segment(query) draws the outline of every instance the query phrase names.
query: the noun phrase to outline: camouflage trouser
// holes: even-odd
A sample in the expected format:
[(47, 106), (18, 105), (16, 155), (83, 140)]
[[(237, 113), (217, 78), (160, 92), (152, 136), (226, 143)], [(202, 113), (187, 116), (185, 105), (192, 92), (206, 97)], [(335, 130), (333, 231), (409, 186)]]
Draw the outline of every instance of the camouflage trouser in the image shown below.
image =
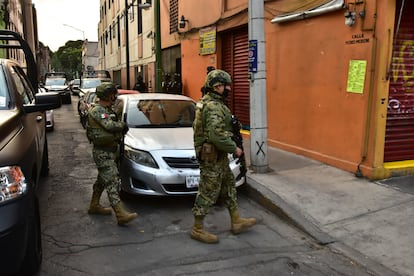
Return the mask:
[(216, 162), (200, 162), (200, 179), (199, 188), (192, 211), (195, 216), (204, 216), (209, 213), (211, 206), (216, 203), (219, 197), (230, 212), (237, 210), (237, 191), (235, 185), (235, 180), (229, 166), (229, 161), (226, 154), (225, 156)]
[(110, 152), (94, 148), (93, 151), (93, 157), (97, 167), (98, 171), (98, 175), (96, 180), (93, 186), (93, 190), (101, 194), (105, 188), (107, 192), (108, 197), (111, 207), (119, 203), (120, 203), (119, 191), (119, 187), (120, 181), (118, 168), (117, 166), (118, 152)]

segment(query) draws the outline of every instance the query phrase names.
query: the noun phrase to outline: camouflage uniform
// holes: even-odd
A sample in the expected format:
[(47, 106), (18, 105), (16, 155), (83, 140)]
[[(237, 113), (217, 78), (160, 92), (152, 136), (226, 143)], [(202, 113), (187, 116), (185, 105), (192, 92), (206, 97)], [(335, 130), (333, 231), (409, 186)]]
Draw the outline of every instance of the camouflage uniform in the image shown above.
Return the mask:
[(241, 148), (237, 147), (233, 139), (231, 116), (230, 110), (226, 105), (224, 101), (230, 91), (228, 86), (231, 82), (231, 77), (227, 72), (218, 69), (210, 71), (206, 77), (205, 86), (207, 94), (197, 103), (196, 117), (193, 124), (194, 134), (194, 144), (197, 157), (200, 162), (200, 179), (199, 188), (192, 211), (194, 216), (194, 223), (190, 234), (191, 238), (206, 243), (218, 243), (218, 237), (204, 229), (203, 222), (205, 216), (209, 211), (211, 206), (220, 198), (228, 209), (230, 214), (231, 222), (231, 233), (238, 234), (256, 224), (256, 218), (245, 218), (241, 217), (238, 211), (237, 200), (237, 194), (234, 177), (230, 169), (229, 164), (228, 154), (233, 153), (237, 156), (241, 156), (243, 152)]
[[(237, 210), (237, 194), (234, 176), (230, 169), (229, 164), (228, 153), (233, 153), (236, 149), (236, 145), (232, 138), (231, 113), (228, 107), (224, 104), (222, 95), (211, 93), (207, 93), (200, 101), (197, 105), (196, 118), (193, 125), (194, 131), (194, 143), (197, 156), (200, 161), (200, 178), (199, 189), (192, 212), (196, 216), (204, 216), (208, 213), (210, 208), (220, 197), (230, 212)], [(202, 147), (205, 142), (212, 144), (217, 148), (217, 161), (210, 162), (201, 160), (201, 155)]]
[(117, 161), (119, 159), (118, 146), (122, 137), (122, 131), (125, 125), (123, 121), (118, 121), (116, 114), (111, 107), (105, 107), (97, 103), (89, 112), (88, 119), (88, 138), (93, 142), (93, 157), (98, 170), (98, 177), (92, 189), (100, 194), (105, 189), (106, 189), (111, 206), (119, 204), (120, 200), (118, 192), (120, 179), (119, 176)]

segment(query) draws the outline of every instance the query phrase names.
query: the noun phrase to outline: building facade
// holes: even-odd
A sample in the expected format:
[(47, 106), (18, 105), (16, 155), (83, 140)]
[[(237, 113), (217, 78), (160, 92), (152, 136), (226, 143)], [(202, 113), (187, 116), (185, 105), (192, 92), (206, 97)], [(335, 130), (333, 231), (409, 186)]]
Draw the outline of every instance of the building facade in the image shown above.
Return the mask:
[(124, 88), (132, 88), (138, 75), (142, 75), (150, 92), (155, 92), (154, 84), (156, 77), (156, 60), (157, 52), (161, 50), (156, 47), (156, 41), (160, 37), (155, 37), (156, 21), (157, 20), (154, 14), (155, 8), (151, 2), (145, 1), (100, 0), (100, 20), (98, 26), (98, 38), (99, 58), (98, 65), (100, 69), (108, 70), (110, 72), (114, 82), (120, 85)]
[[(31, 0), (10, 0), (8, 1), (0, 0), (0, 28), (14, 31), (20, 34), (22, 38), (26, 40), (30, 47), (36, 60), (38, 69), (39, 81), (41, 81), (45, 71), (50, 67), (50, 51), (48, 47), (44, 47), (38, 40), (37, 23), (37, 16), (36, 9)], [(11, 50), (5, 51), (0, 51), (0, 57), (10, 58), (14, 59), (21, 63), (24, 68), (25, 66), (26, 60), (23, 53), (21, 51)]]
[[(377, 179), (414, 173), (414, 103), (412, 99), (414, 83), (414, 2), (401, 0), (276, 0), (257, 0), (264, 2), (264, 19), (266, 77), (267, 141), (269, 145), (309, 157), (368, 178)], [(148, 17), (141, 17), (152, 27), (146, 30), (148, 39), (155, 35), (155, 54), (140, 57), (137, 37), (129, 37), (129, 48), (137, 54), (136, 66), (147, 66), (148, 77), (153, 76), (158, 61), (163, 72), (179, 72), (182, 78), (182, 93), (196, 99), (201, 97), (200, 89), (204, 82), (207, 65), (228, 70), (234, 81), (229, 105), (233, 113), (237, 115), (247, 130), (250, 125), (250, 97), (255, 96), (250, 90), (249, 69), (248, 0), (197, 0), (197, 5), (191, 0), (172, 0), (167, 1), (153, 1)], [(121, 50), (113, 59), (118, 58), (118, 71), (125, 67), (124, 55)], [(157, 14), (154, 9), (158, 4), (160, 32), (156, 32)], [(124, 50), (124, 36), (122, 32), (117, 47)], [(115, 22), (108, 20), (106, 27)], [(141, 35), (143, 45), (146, 36)], [(110, 54), (109, 46), (104, 49)], [(121, 19), (120, 30), (124, 26)], [(118, 18), (115, 11), (113, 18)]]
[(98, 42), (93, 42), (86, 39), (83, 41), (82, 48), (82, 71), (90, 71), (97, 70), (98, 68), (99, 55), (98, 46)]

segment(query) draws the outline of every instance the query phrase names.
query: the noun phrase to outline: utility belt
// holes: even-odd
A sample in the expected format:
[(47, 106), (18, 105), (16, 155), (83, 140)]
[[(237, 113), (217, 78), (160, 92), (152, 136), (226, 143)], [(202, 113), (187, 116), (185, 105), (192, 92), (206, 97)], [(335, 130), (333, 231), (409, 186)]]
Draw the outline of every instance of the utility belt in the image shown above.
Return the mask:
[(216, 147), (212, 144), (208, 143), (204, 143), (202, 146), (201, 155), (201, 160), (205, 162), (217, 162), (218, 160), (219, 159), (226, 155), (226, 153), (224, 152), (218, 151)]
[(94, 144), (94, 149), (100, 150), (108, 152), (112, 152), (114, 153), (118, 151), (118, 147), (116, 146), (95, 146)]

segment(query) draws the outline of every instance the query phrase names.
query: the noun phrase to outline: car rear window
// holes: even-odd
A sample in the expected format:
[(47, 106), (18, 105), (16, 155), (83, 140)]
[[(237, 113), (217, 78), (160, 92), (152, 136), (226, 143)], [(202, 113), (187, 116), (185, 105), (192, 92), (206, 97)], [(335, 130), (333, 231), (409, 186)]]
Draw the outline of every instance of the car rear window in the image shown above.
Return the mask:
[(134, 101), (129, 103), (127, 110), (127, 124), (132, 127), (191, 127), (195, 117), (195, 105), (193, 101), (179, 100), (141, 100), (139, 101)]

